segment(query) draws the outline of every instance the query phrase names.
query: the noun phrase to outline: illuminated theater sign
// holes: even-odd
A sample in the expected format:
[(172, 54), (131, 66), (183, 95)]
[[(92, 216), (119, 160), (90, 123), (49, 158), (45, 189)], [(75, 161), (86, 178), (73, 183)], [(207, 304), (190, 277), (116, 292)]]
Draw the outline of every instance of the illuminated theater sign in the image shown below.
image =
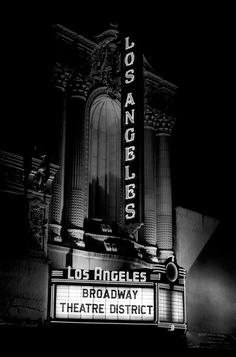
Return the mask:
[(55, 318), (69, 319), (104, 320), (136, 320), (154, 321), (154, 293), (153, 288), (141, 287), (134, 286), (134, 287), (117, 286), (91, 285), (83, 284), (85, 285), (58, 285), (56, 291), (56, 298)]
[(123, 150), (124, 172), (123, 176), (124, 178), (124, 185), (125, 189), (124, 193), (125, 205), (125, 223), (127, 224), (137, 222), (139, 221), (139, 195), (140, 173), (140, 152), (141, 154), (140, 145), (140, 114), (142, 111), (141, 107), (140, 109), (141, 97), (140, 93), (141, 85), (139, 85), (140, 76), (138, 76), (138, 60), (135, 43), (131, 41), (129, 37), (125, 37), (124, 42), (123, 56), (122, 95), (122, 122), (123, 144), (124, 152)]
[(53, 270), (51, 274), (51, 306), (50, 310), (51, 322), (89, 322), (132, 323), (156, 324), (161, 327), (170, 328), (170, 325), (183, 330), (186, 328), (185, 317), (184, 286), (177, 286), (170, 288), (168, 284), (160, 282), (162, 272), (165, 273), (162, 266), (159, 272), (150, 270), (114, 271), (106, 271), (99, 267), (93, 270), (79, 269), (73, 269), (69, 266), (67, 269), (59, 270)]

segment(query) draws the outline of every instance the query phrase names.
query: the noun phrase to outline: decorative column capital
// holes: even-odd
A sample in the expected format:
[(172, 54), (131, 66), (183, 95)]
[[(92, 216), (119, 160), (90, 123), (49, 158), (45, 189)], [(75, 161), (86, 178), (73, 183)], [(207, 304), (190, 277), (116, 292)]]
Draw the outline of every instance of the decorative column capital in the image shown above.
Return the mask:
[(156, 135), (165, 135), (170, 136), (174, 127), (176, 120), (175, 118), (161, 111), (156, 109), (149, 106), (148, 105), (144, 113), (144, 127), (154, 128), (156, 133)]
[(154, 130), (155, 126), (155, 118), (153, 110), (148, 106), (144, 113), (144, 127), (149, 128), (153, 128)]
[(170, 136), (174, 127), (176, 120), (174, 117), (170, 116), (165, 113), (161, 112), (158, 112), (154, 115), (155, 119), (155, 131), (157, 136)]
[(69, 92), (71, 96), (74, 96), (79, 97), (85, 100), (86, 100), (88, 93), (89, 90), (91, 86), (91, 80), (90, 80), (82, 75), (82, 74), (76, 71), (75, 70), (72, 76), (71, 76), (69, 85), (68, 86)]
[(52, 71), (51, 82), (53, 86), (58, 88), (64, 91), (66, 90), (68, 83), (72, 75), (72, 71), (68, 68), (62, 65), (58, 62), (53, 66)]

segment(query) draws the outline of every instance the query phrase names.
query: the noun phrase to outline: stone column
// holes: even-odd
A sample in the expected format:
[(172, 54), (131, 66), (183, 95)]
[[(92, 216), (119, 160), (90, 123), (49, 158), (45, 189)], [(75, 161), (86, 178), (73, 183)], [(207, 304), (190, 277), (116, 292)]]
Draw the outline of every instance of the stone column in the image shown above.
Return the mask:
[(144, 244), (150, 246), (149, 251), (153, 247), (153, 251), (152, 255), (156, 255), (156, 197), (155, 171), (156, 167), (155, 158), (155, 134), (153, 116), (152, 112), (146, 112), (144, 120)]
[[(52, 138), (50, 140), (53, 147), (55, 157), (54, 159), (60, 167), (60, 169), (56, 176), (52, 189), (52, 198), (50, 207), (49, 240), (61, 242), (62, 238), (61, 233), (63, 216), (62, 216), (64, 205), (64, 197), (65, 165), (66, 131), (66, 88), (70, 75), (69, 71), (68, 71), (57, 64), (54, 68), (52, 79), (53, 85), (51, 93), (51, 103), (52, 111), (50, 120), (53, 120), (54, 124), (53, 128), (54, 132), (51, 133)], [(54, 143), (53, 137), (58, 138)]]
[(68, 100), (67, 135), (66, 158), (66, 170), (65, 195), (66, 199), (65, 206), (65, 217), (67, 237), (69, 240), (75, 242), (79, 247), (84, 247), (83, 236), (84, 238), (84, 223), (85, 213), (84, 204), (85, 200), (84, 197), (85, 165), (84, 161), (85, 125), (85, 106), (86, 94), (82, 87), (83, 83), (79, 75), (74, 80), (70, 87), (70, 97)]
[(173, 248), (173, 218), (171, 177), (170, 160), (170, 151), (169, 142), (172, 130), (175, 122), (174, 118), (168, 116), (163, 113), (157, 113), (156, 116), (155, 128), (156, 134), (156, 150), (157, 160), (156, 183), (156, 234), (157, 246), (159, 250), (158, 257), (160, 261), (165, 260), (169, 257), (174, 255)]

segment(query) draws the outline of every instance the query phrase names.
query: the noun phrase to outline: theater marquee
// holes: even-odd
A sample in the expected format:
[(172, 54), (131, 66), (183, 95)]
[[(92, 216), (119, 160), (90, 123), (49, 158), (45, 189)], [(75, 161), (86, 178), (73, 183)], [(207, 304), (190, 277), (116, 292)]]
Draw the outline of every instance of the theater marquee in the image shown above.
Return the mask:
[(76, 319), (85, 320), (103, 320), (154, 321), (154, 291), (153, 287), (144, 287), (134, 286), (132, 287), (119, 285), (111, 286), (106, 285), (70, 284), (65, 285), (57, 284), (55, 291), (55, 319), (68, 319), (72, 320)]
[(69, 267), (65, 270), (52, 271), (51, 280), (52, 284), (51, 295), (51, 317), (55, 320), (71, 321), (76, 320), (111, 321), (146, 321), (154, 322), (155, 316), (155, 295), (153, 282), (147, 282), (147, 276), (145, 271), (105, 271), (98, 267), (93, 270), (79, 269), (72, 269)]
[(122, 323), (155, 324), (165, 328), (170, 328), (170, 325), (183, 330), (186, 328), (184, 286), (176, 285), (171, 286), (163, 282), (162, 276), (166, 274), (163, 266), (154, 271), (150, 270), (108, 271), (98, 267), (93, 270), (67, 268), (60, 270), (52, 270), (51, 275), (50, 318), (52, 322), (67, 322)]

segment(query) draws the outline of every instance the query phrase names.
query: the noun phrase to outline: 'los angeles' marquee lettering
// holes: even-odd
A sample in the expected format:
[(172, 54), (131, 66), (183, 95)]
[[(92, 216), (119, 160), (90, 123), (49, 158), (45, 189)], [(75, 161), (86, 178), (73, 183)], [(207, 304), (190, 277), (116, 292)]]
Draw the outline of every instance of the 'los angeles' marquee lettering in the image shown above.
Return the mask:
[(67, 268), (67, 274), (66, 278), (70, 280), (98, 280), (102, 281), (131, 282), (146, 282), (147, 280), (147, 275), (145, 271), (133, 271), (135, 270), (129, 271), (116, 270), (112, 271), (104, 270), (103, 269), (99, 267), (94, 267), (96, 268), (92, 271), (87, 270), (89, 269), (72, 269), (70, 265)]
[[(124, 144), (125, 172), (124, 171), (125, 179), (125, 220), (132, 220), (136, 215), (135, 199), (136, 195), (136, 186), (135, 182), (136, 174), (135, 172), (131, 170), (131, 163), (135, 163), (136, 153), (136, 148), (134, 143), (136, 134), (135, 129), (135, 99), (132, 91), (127, 88), (124, 104), (124, 125), (125, 129), (124, 134)], [(135, 43), (130, 41), (129, 37), (125, 37), (125, 54), (124, 58), (125, 74), (124, 73), (125, 78), (124, 83), (126, 89), (131, 83), (135, 81), (135, 71), (133, 67), (135, 62), (135, 58), (134, 49)]]

